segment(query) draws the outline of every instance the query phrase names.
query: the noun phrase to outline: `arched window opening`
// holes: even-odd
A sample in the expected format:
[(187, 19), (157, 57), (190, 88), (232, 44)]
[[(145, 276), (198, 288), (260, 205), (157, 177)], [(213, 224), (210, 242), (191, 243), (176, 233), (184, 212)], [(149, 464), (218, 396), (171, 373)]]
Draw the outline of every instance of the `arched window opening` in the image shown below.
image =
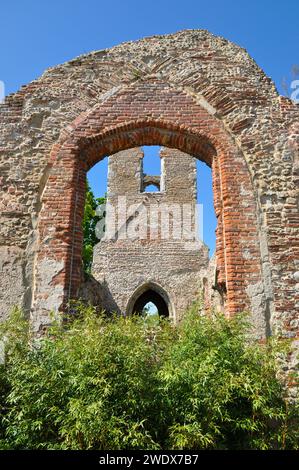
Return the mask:
[(169, 315), (169, 311), (167, 303), (159, 293), (152, 289), (148, 289), (139, 296), (135, 302), (132, 309), (132, 313), (140, 314), (145, 315), (157, 313), (161, 316), (168, 317)]
[(209, 248), (209, 257), (211, 258), (215, 252), (216, 242), (216, 237), (217, 219), (215, 214), (213, 198), (212, 175), (211, 169), (208, 165), (197, 159), (197, 202), (200, 206), (199, 212), (201, 215), (201, 233), (203, 237), (203, 241)]
[(93, 251), (94, 247), (104, 235), (105, 229), (105, 209), (107, 186), (108, 158), (105, 158), (92, 167), (87, 174), (84, 214), (82, 223), (83, 229), (83, 249), (82, 254), (84, 270), (85, 273), (90, 274), (93, 260)]

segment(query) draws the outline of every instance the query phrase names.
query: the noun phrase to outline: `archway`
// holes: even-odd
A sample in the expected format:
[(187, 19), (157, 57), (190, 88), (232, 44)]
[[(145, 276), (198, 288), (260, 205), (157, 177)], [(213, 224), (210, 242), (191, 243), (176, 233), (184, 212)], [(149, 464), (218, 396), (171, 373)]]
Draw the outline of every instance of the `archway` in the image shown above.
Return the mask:
[(0, 319), (5, 318), (16, 303), (32, 313), (32, 330), (39, 331), (51, 322), (49, 312), (63, 310), (69, 298), (77, 296), (82, 278), (81, 257), (82, 234), (81, 227), (86, 170), (106, 155), (140, 145), (161, 145), (176, 148), (206, 161), (212, 167), (215, 211), (218, 221), (216, 243), (216, 285), (227, 292), (225, 310), (227, 314), (246, 309), (252, 313), (257, 333), (262, 336), (273, 328), (287, 337), (298, 337), (298, 202), (296, 198), (298, 185), (299, 109), (290, 99), (279, 96), (273, 83), (242, 47), (204, 30), (185, 30), (173, 34), (150, 37), (86, 54), (48, 70), (40, 77), (6, 98), (0, 109), (1, 154), (0, 201), (1, 218), (0, 257), (3, 270), (0, 282)]
[(158, 313), (161, 316), (168, 317), (169, 315), (168, 307), (161, 295), (154, 290), (150, 289), (149, 289), (142, 294), (140, 296), (136, 301), (133, 307), (133, 313), (137, 313), (140, 314), (144, 311), (145, 307), (149, 304), (154, 304), (154, 306), (156, 306)]
[[(250, 286), (262, 285), (257, 208), (250, 176), (246, 162), (236, 143), (223, 127), (220, 121), (197, 102), (187, 93), (159, 81), (153, 81), (149, 84), (137, 83), (126, 88), (126, 92), (115, 93), (102, 104), (95, 106), (90, 112), (79, 117), (62, 133), (59, 144), (54, 146), (51, 155), (51, 169), (43, 195), (43, 201), (39, 222), (39, 238), (40, 248), (36, 264), (36, 285), (33, 311), (41, 318), (41, 310), (45, 312), (45, 297), (50, 286), (55, 289), (56, 304), (62, 309), (70, 298), (76, 298), (82, 278), (81, 254), (82, 240), (81, 224), (83, 209), (86, 171), (103, 157), (131, 147), (147, 145), (160, 145), (177, 148), (202, 160), (212, 167), (215, 211), (218, 220), (216, 252), (216, 288), (226, 291), (226, 313), (230, 315), (251, 307)], [(51, 280), (43, 284), (40, 267), (45, 272), (45, 262)], [(65, 196), (60, 200), (52, 194), (58, 189)]]

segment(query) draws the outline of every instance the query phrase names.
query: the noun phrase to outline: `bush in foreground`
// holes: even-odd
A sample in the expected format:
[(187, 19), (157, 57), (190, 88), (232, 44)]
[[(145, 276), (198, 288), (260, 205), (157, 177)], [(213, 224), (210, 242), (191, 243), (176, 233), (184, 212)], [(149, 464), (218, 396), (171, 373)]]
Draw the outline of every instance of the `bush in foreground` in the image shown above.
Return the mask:
[(277, 353), (282, 354), (280, 344), (273, 339), (263, 344), (250, 340), (250, 330), (244, 315), (228, 320), (222, 316), (206, 317), (200, 315), (198, 305), (190, 310), (179, 325), (174, 326), (168, 320), (155, 317), (119, 317), (107, 318), (94, 312), (93, 308), (80, 306), (80, 317), (66, 327), (55, 324), (44, 338), (37, 342), (31, 340), (27, 322), (17, 310), (6, 323), (1, 326), (2, 335), (5, 339), (6, 360), (0, 371), (0, 448), (5, 449), (197, 449), (299, 449), (298, 406), (285, 402), (283, 386), (277, 378)]

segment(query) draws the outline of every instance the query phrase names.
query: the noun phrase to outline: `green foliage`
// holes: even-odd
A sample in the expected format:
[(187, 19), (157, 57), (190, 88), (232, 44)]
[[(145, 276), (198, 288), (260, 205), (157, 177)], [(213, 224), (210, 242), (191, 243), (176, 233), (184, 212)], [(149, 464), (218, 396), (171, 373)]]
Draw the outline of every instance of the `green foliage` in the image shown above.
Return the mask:
[(6, 424), (7, 414), (10, 408), (8, 401), (8, 397), (12, 389), (12, 385), (10, 379), (11, 364), (19, 361), (21, 363), (29, 348), (29, 341), (30, 337), (28, 321), (25, 320), (21, 311), (16, 307), (12, 312), (8, 320), (0, 325), (0, 332), (1, 352), (5, 353), (0, 359), (0, 448), (6, 448), (6, 443), (5, 439), (6, 431)]
[(90, 188), (87, 181), (87, 188), (85, 202), (83, 221), (82, 223), (83, 227), (83, 258), (84, 270), (86, 273), (90, 273), (92, 263), (93, 255), (93, 248), (95, 244), (99, 242), (96, 236), (96, 226), (99, 221), (103, 221), (106, 213), (100, 214), (96, 214), (97, 207), (106, 203), (106, 197), (96, 198)]
[(30, 337), (27, 323), (18, 311), (1, 328), (1, 338), (5, 337), (6, 361), (0, 371), (0, 397), (1, 403), (0, 448), (15, 449), (271, 449), (298, 448), (298, 408), (284, 401), (284, 390), (277, 377), (277, 353), (284, 354), (275, 340), (262, 344), (253, 342), (248, 335), (248, 326), (243, 316), (228, 320), (221, 316), (203, 317), (198, 312), (198, 307), (194, 307), (180, 324), (174, 327), (167, 319), (160, 319), (156, 316), (106, 317), (95, 313), (94, 308), (78, 305), (79, 316), (67, 326), (56, 323), (42, 339), (33, 341)]

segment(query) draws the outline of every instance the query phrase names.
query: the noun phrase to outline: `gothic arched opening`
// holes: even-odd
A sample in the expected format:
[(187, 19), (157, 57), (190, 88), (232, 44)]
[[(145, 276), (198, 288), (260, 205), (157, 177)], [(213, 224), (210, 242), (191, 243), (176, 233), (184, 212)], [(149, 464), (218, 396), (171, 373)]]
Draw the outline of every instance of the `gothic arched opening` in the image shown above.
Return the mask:
[(155, 305), (159, 316), (169, 317), (169, 312), (167, 303), (159, 293), (152, 289), (148, 289), (139, 296), (136, 301), (132, 309), (133, 313), (142, 314), (146, 306), (151, 303)]

